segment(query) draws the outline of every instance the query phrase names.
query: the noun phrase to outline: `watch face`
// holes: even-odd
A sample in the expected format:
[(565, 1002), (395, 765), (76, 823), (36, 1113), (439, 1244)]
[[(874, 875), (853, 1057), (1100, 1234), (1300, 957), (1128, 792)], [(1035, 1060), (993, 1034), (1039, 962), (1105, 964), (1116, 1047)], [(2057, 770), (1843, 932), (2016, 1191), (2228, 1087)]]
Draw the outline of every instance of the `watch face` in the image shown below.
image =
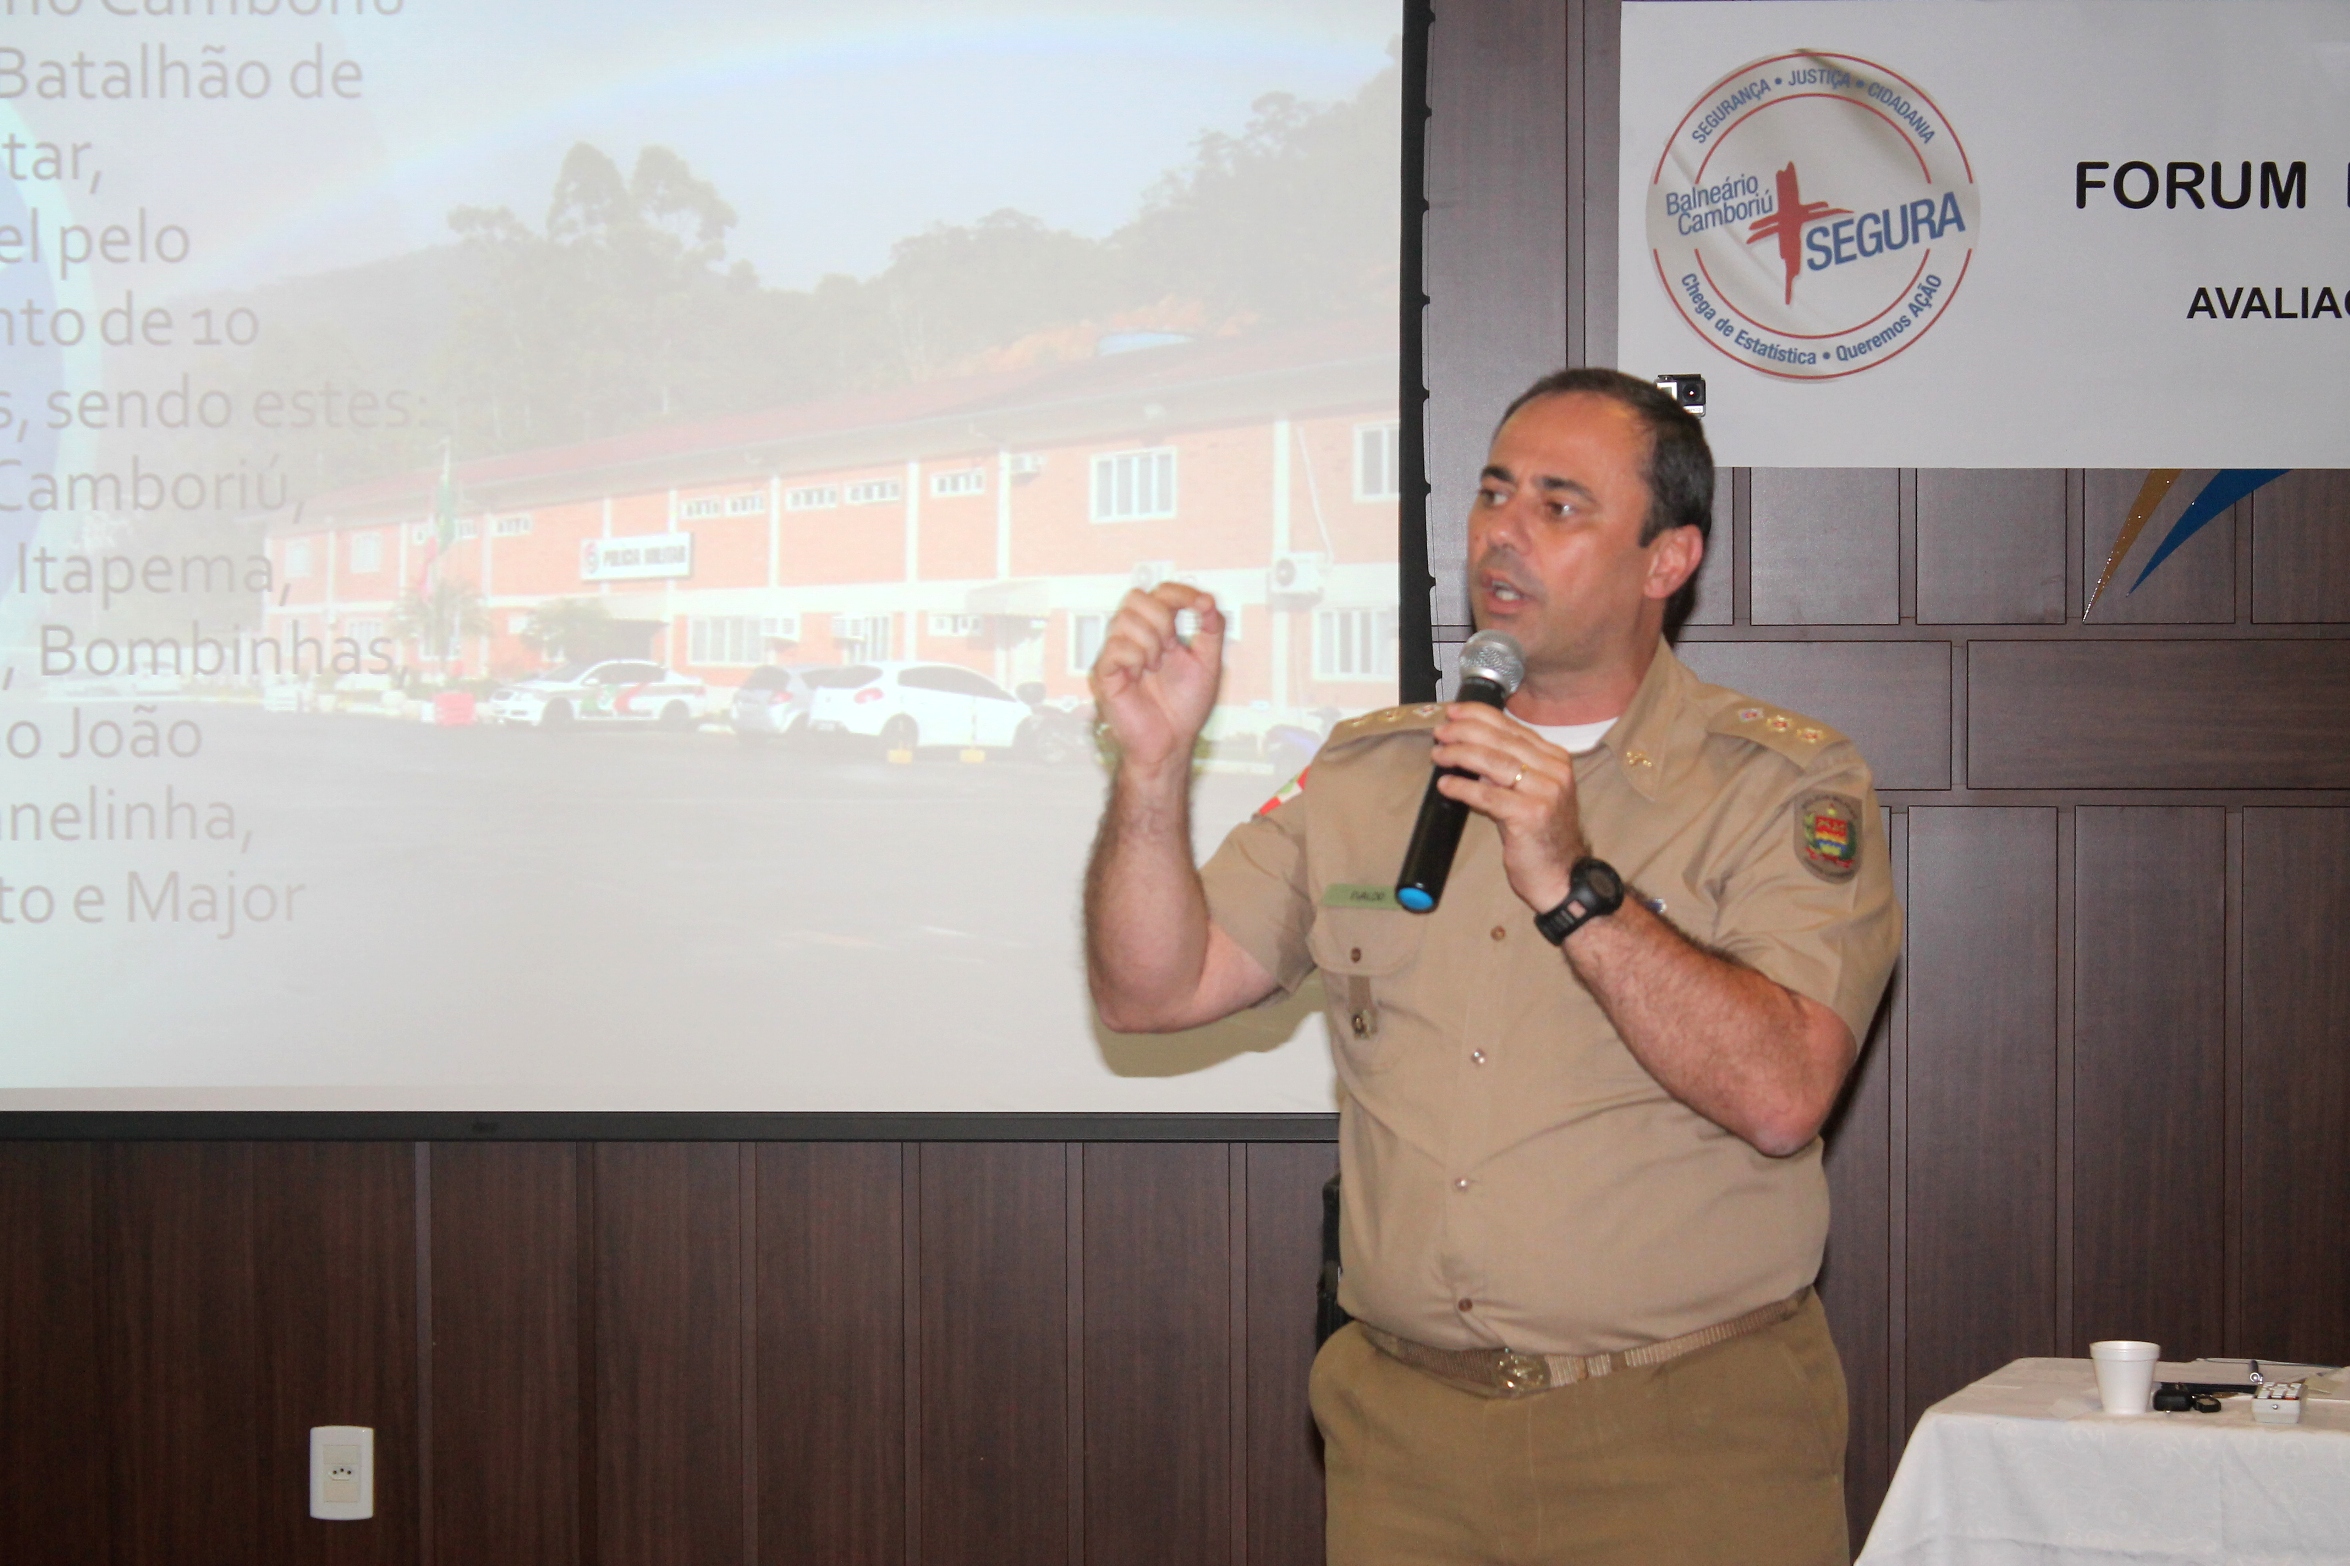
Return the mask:
[(1585, 877), (1593, 893), (1606, 904), (1611, 906), (1620, 903), (1623, 895), (1623, 885), (1620, 875), (1604, 861), (1593, 860), (1584, 865)]

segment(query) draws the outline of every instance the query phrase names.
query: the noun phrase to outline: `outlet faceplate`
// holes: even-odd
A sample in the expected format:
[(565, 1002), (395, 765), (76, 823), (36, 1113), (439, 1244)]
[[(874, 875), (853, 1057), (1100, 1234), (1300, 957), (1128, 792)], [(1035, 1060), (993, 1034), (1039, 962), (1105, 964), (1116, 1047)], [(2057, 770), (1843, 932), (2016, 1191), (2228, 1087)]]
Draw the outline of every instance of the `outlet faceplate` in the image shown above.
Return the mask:
[(323, 1520), (362, 1520), (372, 1518), (374, 1511), (375, 1469), (373, 1429), (368, 1427), (328, 1426), (310, 1429), (310, 1517)]

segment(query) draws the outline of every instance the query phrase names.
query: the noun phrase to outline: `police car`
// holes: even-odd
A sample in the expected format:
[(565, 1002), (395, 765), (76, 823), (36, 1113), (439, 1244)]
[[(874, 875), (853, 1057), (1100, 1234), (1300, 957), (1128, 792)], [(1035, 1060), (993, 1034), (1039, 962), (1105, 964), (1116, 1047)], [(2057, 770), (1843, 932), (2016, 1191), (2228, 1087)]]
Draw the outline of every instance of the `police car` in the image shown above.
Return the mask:
[(495, 723), (556, 729), (573, 723), (649, 725), (683, 732), (699, 725), (709, 693), (701, 681), (684, 678), (658, 664), (640, 660), (610, 659), (568, 664), (547, 673), (501, 687), (492, 694), (485, 711)]

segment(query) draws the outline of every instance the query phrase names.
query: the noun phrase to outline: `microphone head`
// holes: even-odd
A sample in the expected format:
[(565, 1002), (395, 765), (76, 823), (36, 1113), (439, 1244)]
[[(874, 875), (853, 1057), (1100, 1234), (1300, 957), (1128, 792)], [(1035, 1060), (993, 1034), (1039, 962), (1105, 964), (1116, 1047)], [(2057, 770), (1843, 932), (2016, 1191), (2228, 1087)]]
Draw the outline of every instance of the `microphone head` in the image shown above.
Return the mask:
[(1523, 649), (1513, 636), (1498, 630), (1484, 630), (1473, 635), (1463, 647), (1459, 661), (1460, 681), (1480, 680), (1499, 687), (1505, 694), (1513, 694), (1522, 682), (1525, 674)]

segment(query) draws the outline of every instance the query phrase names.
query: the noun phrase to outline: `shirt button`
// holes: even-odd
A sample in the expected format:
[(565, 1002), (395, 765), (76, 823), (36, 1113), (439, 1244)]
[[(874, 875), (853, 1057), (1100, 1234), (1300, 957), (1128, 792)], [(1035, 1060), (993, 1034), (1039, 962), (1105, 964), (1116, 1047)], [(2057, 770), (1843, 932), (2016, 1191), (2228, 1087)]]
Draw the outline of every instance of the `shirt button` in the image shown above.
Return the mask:
[(1474, 1303), (1471, 1299), (1463, 1297), (1456, 1302), (1456, 1308), (1462, 1312), (1468, 1312), (1474, 1309)]
[(1473, 1064), (1481, 1066), (1486, 1063), (1487, 1055), (1480, 1049), (1473, 1049), (1470, 1053), (1470, 1058)]
[(1362, 959), (1362, 950), (1358, 947), (1350, 949), (1350, 962), (1360, 963)]
[(1496, 925), (1491, 932), (1491, 939), (1497, 942), (1504, 940), (1506, 933), (1505, 927)]
[(1465, 1192), (1470, 1189), (1471, 1181), (1465, 1177), (1457, 1179), (1454, 1184), (1456, 1191)]

